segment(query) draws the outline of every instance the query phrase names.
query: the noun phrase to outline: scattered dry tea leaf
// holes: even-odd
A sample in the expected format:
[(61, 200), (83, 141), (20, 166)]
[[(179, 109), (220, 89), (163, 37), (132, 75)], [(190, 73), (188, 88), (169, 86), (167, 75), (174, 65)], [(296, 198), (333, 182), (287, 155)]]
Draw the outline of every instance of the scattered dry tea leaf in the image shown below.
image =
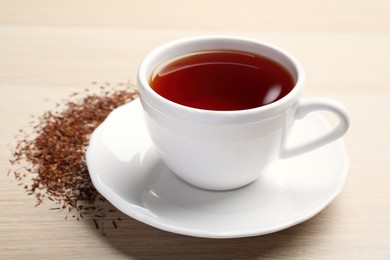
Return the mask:
[[(111, 84), (107, 82), (100, 86), (98, 93), (92, 94), (88, 88), (82, 93), (74, 93), (63, 103), (57, 103), (55, 110), (46, 112), (41, 116), (30, 122), (32, 133), (21, 128), (16, 145), (12, 153), (11, 164), (16, 167), (13, 171), (15, 179), (20, 182), (19, 185), (23, 185), (22, 179), (30, 178), (30, 184), (23, 184), (28, 195), (35, 195), (36, 202), (35, 206), (40, 205), (46, 198), (58, 205), (50, 210), (68, 210), (66, 219), (70, 213), (77, 220), (83, 219), (84, 215), (89, 214), (100, 219), (104, 219), (108, 212), (115, 212), (113, 208), (107, 209), (102, 204), (105, 200), (93, 186), (86, 166), (85, 155), (90, 135), (94, 130), (108, 115), (114, 109), (134, 99), (139, 94), (132, 88), (123, 83)], [(93, 220), (96, 228), (100, 228), (95, 217)], [(22, 175), (21, 170), (27, 172)], [(94, 86), (99, 84), (93, 81)], [(116, 229), (116, 223), (112, 222)]]

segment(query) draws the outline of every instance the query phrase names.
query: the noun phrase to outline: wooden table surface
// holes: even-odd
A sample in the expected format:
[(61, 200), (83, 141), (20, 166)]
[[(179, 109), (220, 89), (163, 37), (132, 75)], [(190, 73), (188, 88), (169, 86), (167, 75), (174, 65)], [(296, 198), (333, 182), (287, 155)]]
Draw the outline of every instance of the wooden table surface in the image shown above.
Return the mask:
[[(25, 258), (67, 259), (71, 258), (112, 259), (138, 258), (185, 259), (213, 258), (322, 259), (390, 259), (390, 23), (390, 0), (291, 1), (248, 0), (234, 1), (154, 1), (98, 0), (92, 1), (0, 0), (0, 251), (0, 259)], [(277, 233), (250, 238), (219, 240), (195, 238), (160, 231), (118, 213), (122, 219), (117, 229), (108, 226), (104, 237), (91, 220), (65, 220), (62, 212), (52, 211), (50, 201), (36, 208), (34, 198), (28, 195), (12, 176), (7, 176), (11, 152), (18, 129), (27, 127), (31, 115), (39, 116), (72, 93), (95, 87), (91, 82), (135, 82), (139, 62), (150, 50), (169, 40), (200, 34), (229, 34), (246, 36), (270, 42), (290, 51), (303, 63), (307, 73), (306, 97), (325, 96), (339, 100), (348, 107), (351, 118), (351, 127), (344, 139), (350, 159), (349, 176), (343, 192), (324, 210), (309, 221)]]

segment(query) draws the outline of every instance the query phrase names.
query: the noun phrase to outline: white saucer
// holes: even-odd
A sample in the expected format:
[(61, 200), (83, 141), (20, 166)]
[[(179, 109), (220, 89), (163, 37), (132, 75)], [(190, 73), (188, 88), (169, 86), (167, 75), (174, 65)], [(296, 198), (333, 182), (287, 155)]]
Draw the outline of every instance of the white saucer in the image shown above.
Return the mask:
[[(215, 192), (198, 189), (187, 184), (173, 174), (160, 159), (149, 138), (144, 124), (140, 102), (136, 99), (112, 112), (108, 117), (93, 133), (87, 153), (87, 163), (91, 178), (98, 191), (117, 208), (131, 217), (147, 224), (163, 230), (192, 236), (214, 238), (230, 238), (260, 235), (278, 231), (300, 223), (314, 216), (324, 208), (341, 192), (348, 173), (348, 159), (341, 139), (314, 151), (291, 159), (277, 161), (273, 167), (259, 180), (243, 188), (231, 191)], [(330, 128), (320, 114), (313, 113), (295, 124), (291, 139), (298, 140)]]

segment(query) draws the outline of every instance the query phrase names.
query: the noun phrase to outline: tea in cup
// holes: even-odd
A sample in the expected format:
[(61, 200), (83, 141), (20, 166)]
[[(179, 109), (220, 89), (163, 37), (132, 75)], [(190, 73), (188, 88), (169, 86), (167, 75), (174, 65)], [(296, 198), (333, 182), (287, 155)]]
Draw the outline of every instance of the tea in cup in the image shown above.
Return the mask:
[[(339, 138), (346, 132), (349, 126), (349, 119), (345, 108), (336, 101), (324, 98), (301, 99), (305, 78), (303, 67), (291, 54), (277, 47), (256, 40), (231, 36), (202, 36), (178, 40), (161, 46), (154, 50), (142, 61), (138, 73), (138, 83), (145, 121), (150, 136), (162, 159), (172, 172), (185, 181), (199, 188), (214, 190), (228, 190), (242, 187), (256, 180), (276, 160), (298, 155), (315, 149)], [(339, 120), (338, 124), (326, 133), (295, 147), (288, 147), (288, 135), (295, 120), (303, 118), (309, 112), (324, 110), (333, 113)]]

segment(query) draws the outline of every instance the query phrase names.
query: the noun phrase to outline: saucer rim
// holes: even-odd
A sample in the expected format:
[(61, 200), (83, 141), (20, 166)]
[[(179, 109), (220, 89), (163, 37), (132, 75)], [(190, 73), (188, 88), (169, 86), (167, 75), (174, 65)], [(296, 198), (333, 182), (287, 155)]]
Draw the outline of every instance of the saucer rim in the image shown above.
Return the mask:
[[(183, 227), (159, 221), (159, 217), (150, 211), (144, 210), (140, 210), (141, 208), (127, 202), (122, 197), (109, 187), (105, 185), (98, 175), (92, 173), (97, 171), (93, 169), (91, 156), (93, 144), (97, 141), (97, 137), (103, 130), (113, 113), (119, 109), (123, 108), (134, 102), (139, 102), (139, 98), (136, 99), (113, 110), (107, 117), (93, 132), (90, 137), (89, 144), (86, 153), (86, 162), (91, 180), (98, 192), (118, 209), (125, 214), (145, 224), (168, 232), (202, 238), (212, 238), (223, 239), (249, 237), (269, 234), (286, 229), (304, 222), (312, 218), (323, 210), (340, 194), (344, 187), (346, 182), (350, 166), (349, 158), (347, 154), (345, 145), (341, 138), (328, 145), (337, 145), (334, 143), (339, 143), (339, 152), (343, 162), (343, 166), (340, 170), (339, 178), (337, 182), (337, 186), (324, 202), (319, 204), (316, 208), (307, 213), (288, 222), (284, 222), (279, 225), (266, 228), (245, 228), (234, 231), (211, 231), (194, 228)], [(314, 112), (310, 114), (316, 114), (325, 126), (330, 127), (328, 122), (318, 113)], [(290, 160), (288, 159), (277, 159), (280, 160)]]

